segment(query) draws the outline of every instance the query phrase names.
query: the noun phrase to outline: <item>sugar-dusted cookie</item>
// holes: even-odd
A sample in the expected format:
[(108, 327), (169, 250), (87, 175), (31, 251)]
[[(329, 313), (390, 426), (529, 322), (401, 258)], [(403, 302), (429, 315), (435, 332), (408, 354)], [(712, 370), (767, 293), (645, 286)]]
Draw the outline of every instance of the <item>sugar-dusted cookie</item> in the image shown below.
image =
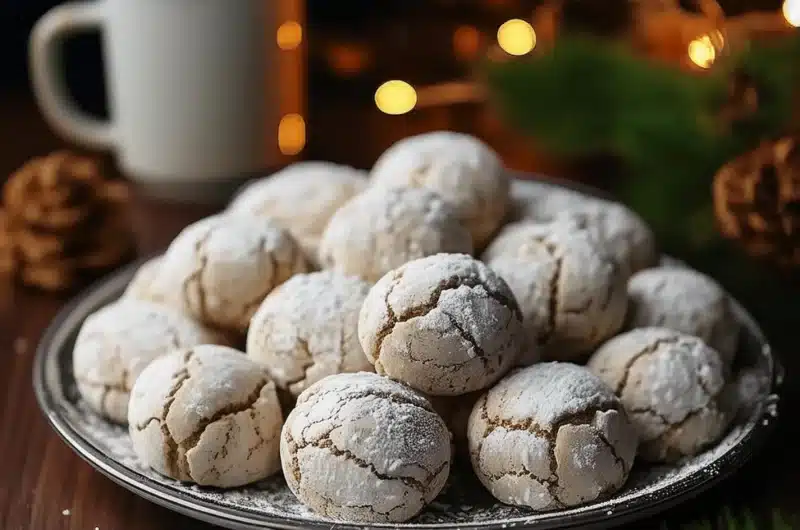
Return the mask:
[(399, 523), (412, 518), (437, 496), (448, 480), (451, 462), (451, 439), (446, 426), (425, 398), (403, 385), (372, 373), (362, 372), (329, 376), (308, 388), (299, 396), (296, 408), (290, 413), (283, 428), (280, 443), (281, 461), (285, 478), (292, 492), (306, 505), (324, 517), (355, 523)]
[(122, 299), (97, 311), (86, 319), (78, 334), (73, 351), (73, 372), (79, 392), (88, 405), (99, 414), (116, 422), (123, 423), (127, 421), (128, 403), (131, 389), (140, 373), (151, 361), (176, 349), (220, 342), (220, 337), (188, 317), (166, 307), (132, 299)]
[(197, 222), (184, 229), (169, 246), (160, 265), (162, 280), (181, 288), (182, 304), (190, 314), (202, 322), (218, 328), (245, 331), (252, 315), (269, 292), (295, 274), (308, 271), (308, 264), (300, 248), (288, 232), (267, 218), (227, 215), (216, 215)]
[(295, 397), (312, 384), (326, 376), (344, 372), (370, 371), (372, 366), (367, 359), (358, 340), (357, 327), (359, 312), (371, 285), (355, 277), (345, 276), (331, 270), (308, 274), (296, 275), (270, 293), (253, 316), (247, 335), (247, 353), (250, 358), (264, 366), (279, 388), (287, 390)]
[(473, 249), (470, 234), (458, 220), (453, 209), (436, 193), (430, 190), (410, 188), (371, 189), (353, 199), (334, 214), (323, 235), (320, 246), (320, 263), (325, 268), (333, 269), (348, 275), (356, 275), (369, 282), (374, 283), (385, 274), (411, 260), (443, 252), (462, 253), (471, 253)]
[(730, 365), (734, 357), (739, 337), (740, 325), (733, 313), (729, 296), (717, 282), (702, 273), (687, 268), (673, 267), (660, 267), (642, 271), (634, 275), (628, 282), (628, 293), (630, 304), (628, 323), (629, 327), (634, 328), (658, 326), (671, 329), (699, 337), (718, 352), (726, 364)]
[(364, 351), (379, 373), (401, 381), (422, 392), (432, 395), (460, 395), (487, 387), (499, 379), (517, 362), (523, 343), (522, 317), (513, 295), (504, 281), (484, 264), (465, 254), (439, 254), (410, 262), (387, 274), (369, 291), (360, 314), (358, 332)]
[(553, 184), (541, 182), (514, 181), (511, 188), (514, 207), (513, 220), (518, 221), (528, 220), (540, 222), (551, 222), (560, 217), (580, 215), (585, 219), (584, 223), (628, 275), (658, 264), (658, 255), (654, 234), (641, 217), (622, 204), (594, 197)]
[(572, 361), (585, 359), (595, 347), (616, 333), (623, 326), (627, 305), (625, 283), (626, 277), (592, 234), (570, 219), (557, 219), (551, 223), (520, 222), (507, 225), (484, 253), (483, 261), (506, 281), (513, 292), (524, 316), (528, 346), (521, 362), (526, 365), (534, 362), (539, 354), (550, 360)]
[(614, 493), (625, 483), (633, 463), (637, 445), (636, 433), (628, 419), (619, 400), (603, 382), (584, 368), (573, 364), (553, 362), (535, 365), (512, 373), (487, 392), (475, 405), (469, 419), (468, 434), (472, 465), (479, 479), (499, 501), (540, 511), (564, 508), (586, 503)]
[(135, 453), (142, 463), (167, 476), (182, 481), (223, 488), (240, 486), (268, 477), (279, 470), (279, 437), (282, 424), (282, 415), (274, 385), (266, 373), (241, 352), (224, 346), (203, 345), (177, 351), (156, 360), (143, 371), (132, 390), (128, 418), (130, 435)]
[(319, 161), (305, 161), (292, 164), (274, 174), (249, 184), (232, 202), (229, 207), (230, 212), (259, 215), (270, 218), (289, 231), (303, 248), (309, 258), (315, 261), (319, 240), (331, 216), (346, 202), (365, 188), (367, 184), (366, 172), (348, 166)]
[(427, 188), (437, 192), (455, 208), (459, 218), (471, 233), (475, 248), (482, 249), (503, 221), (509, 207), (509, 179), (496, 153), (482, 141), (470, 135), (446, 131), (436, 131), (406, 138), (395, 143), (380, 156), (371, 171), (371, 178), (374, 186)]
[(604, 344), (590, 359), (588, 368), (606, 382), (619, 396), (638, 432), (641, 441), (640, 456), (646, 460), (659, 462), (676, 460), (694, 454), (720, 439), (730, 421), (729, 404), (724, 376), (724, 366), (719, 354), (698, 338), (664, 328), (639, 328), (618, 336)]

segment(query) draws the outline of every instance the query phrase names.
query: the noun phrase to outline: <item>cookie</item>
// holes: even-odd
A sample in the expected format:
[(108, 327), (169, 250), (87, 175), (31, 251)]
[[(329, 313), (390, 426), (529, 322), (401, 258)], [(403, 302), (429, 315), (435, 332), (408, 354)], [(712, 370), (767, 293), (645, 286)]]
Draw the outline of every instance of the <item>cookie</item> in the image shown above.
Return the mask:
[(627, 305), (626, 277), (590, 232), (571, 222), (559, 220), (549, 223), (521, 222), (507, 225), (487, 249), (481, 259), (505, 280), (514, 294), (524, 316), (527, 341), (526, 353), (521, 359), (522, 364), (534, 363), (540, 355), (549, 360), (574, 361), (585, 360), (597, 346), (620, 330), (624, 323)]
[(129, 299), (122, 299), (97, 311), (86, 319), (78, 334), (73, 351), (73, 372), (81, 396), (96, 413), (118, 423), (126, 423), (130, 393), (138, 376), (149, 362), (176, 349), (216, 342), (216, 336), (204, 327), (181, 314), (160, 306)]
[(229, 207), (230, 212), (258, 215), (268, 217), (289, 231), (301, 246), (312, 261), (316, 261), (319, 240), (331, 216), (346, 202), (365, 188), (367, 184), (366, 172), (351, 167), (327, 162), (308, 161), (291, 164), (279, 172), (249, 184), (232, 202)]
[(497, 154), (481, 140), (465, 134), (446, 131), (436, 131), (406, 138), (395, 143), (380, 156), (370, 172), (373, 186), (428, 188), (438, 193), (455, 208), (458, 217), (471, 234), (475, 248), (482, 249), (502, 223), (509, 208), (509, 179)]
[(473, 469), (480, 480), (493, 496), (502, 502), (541, 511), (568, 508), (609, 496), (623, 486), (633, 465), (637, 444), (636, 432), (628, 419), (620, 401), (602, 381), (584, 368), (573, 364), (553, 362), (540, 364), (519, 370), (505, 378), (480, 398), (470, 415), (468, 429), (469, 447)]
[(365, 353), (377, 372), (401, 381), (426, 394), (448, 396), (466, 394), (489, 386), (505, 374), (517, 361), (523, 345), (522, 316), (512, 293), (504, 281), (484, 264), (465, 254), (439, 254), (410, 262), (387, 274), (371, 288), (361, 310), (358, 325), (358, 335)]
[(372, 369), (360, 345), (356, 331), (360, 309), (370, 287), (367, 283), (355, 277), (348, 277), (332, 271), (296, 275), (271, 292), (262, 303), (251, 320), (247, 336), (247, 355), (266, 369), (279, 388), (287, 390), (295, 397), (316, 381), (337, 373), (368, 371)]
[(626, 274), (631, 275), (643, 269), (655, 266), (659, 260), (654, 235), (646, 223), (633, 211), (621, 204), (588, 196), (572, 190), (545, 183), (516, 181), (512, 187), (514, 197), (515, 219), (548, 223), (563, 217), (584, 218), (583, 222), (592, 233), (606, 248)]
[(355, 197), (336, 212), (325, 229), (320, 245), (320, 264), (325, 268), (332, 269), (346, 275), (356, 275), (372, 284), (385, 274), (409, 261), (442, 252), (459, 253), (472, 253), (473, 249), (470, 233), (459, 222), (452, 208), (437, 194), (429, 190), (409, 188), (399, 189), (372, 189)]
[(300, 395), (296, 407), (289, 415), (282, 431), (280, 446), (282, 467), (288, 486), (301, 502), (324, 517), (354, 523), (398, 523), (411, 519), (438, 495), (448, 479), (451, 462), (450, 436), (444, 422), (433, 410), (427, 400), (403, 385), (372, 373), (355, 373), (329, 376), (313, 385)]
[(640, 271), (628, 281), (628, 295), (630, 302), (628, 324), (629, 328), (652, 327), (664, 327), (699, 337), (722, 356), (723, 361), (728, 367), (732, 363), (736, 350), (741, 327), (733, 312), (729, 296), (717, 282), (702, 273), (687, 268), (662, 267)]
[(599, 348), (589, 361), (588, 368), (614, 389), (624, 405), (639, 435), (641, 442), (639, 454), (643, 459), (653, 462), (673, 462), (683, 457), (694, 455), (719, 440), (731, 419), (724, 375), (724, 366), (720, 355), (698, 338), (663, 328), (639, 328), (615, 337)]
[(241, 352), (224, 346), (202, 345), (176, 351), (152, 362), (141, 374), (132, 390), (128, 414), (129, 430), (134, 451), (141, 463), (164, 475), (181, 481), (222, 488), (242, 486), (268, 477), (279, 470), (279, 436), (283, 420), (274, 385), (265, 372)]
[(289, 233), (267, 218), (226, 215), (216, 215), (197, 222), (184, 229), (172, 242), (165, 253), (161, 266), (161, 276), (167, 281), (181, 288), (182, 305), (189, 313), (202, 322), (215, 328), (245, 331), (253, 314), (269, 292), (295, 274), (308, 271), (308, 265), (300, 249)]

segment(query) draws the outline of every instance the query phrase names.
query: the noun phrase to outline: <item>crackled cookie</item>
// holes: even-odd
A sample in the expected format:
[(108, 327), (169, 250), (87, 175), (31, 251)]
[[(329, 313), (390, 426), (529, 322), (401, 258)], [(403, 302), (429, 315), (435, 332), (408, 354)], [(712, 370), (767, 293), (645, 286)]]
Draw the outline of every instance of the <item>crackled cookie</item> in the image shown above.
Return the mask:
[(348, 166), (319, 161), (296, 162), (268, 177), (256, 181), (245, 188), (230, 204), (229, 211), (237, 213), (253, 214), (269, 217), (290, 232), (311, 259), (316, 261), (317, 249), (319, 240), (331, 216), (346, 202), (365, 188), (367, 184), (366, 172)]
[(371, 172), (373, 186), (428, 188), (438, 193), (455, 208), (459, 218), (471, 233), (475, 248), (483, 248), (503, 221), (509, 206), (509, 179), (496, 153), (487, 145), (478, 139), (465, 134), (446, 131), (436, 131), (403, 139), (388, 148), (377, 160)]
[(364, 351), (379, 373), (401, 381), (422, 392), (432, 395), (460, 395), (487, 387), (503, 376), (518, 359), (523, 345), (522, 317), (513, 295), (504, 281), (484, 264), (465, 254), (439, 254), (410, 262), (388, 273), (372, 287), (361, 310), (358, 326), (358, 334)]
[(224, 346), (202, 345), (176, 351), (153, 362), (143, 371), (132, 390), (128, 418), (133, 448), (140, 462), (169, 477), (182, 481), (223, 488), (240, 486), (268, 477), (279, 470), (279, 437), (283, 419), (274, 384), (263, 370), (239, 351)]
[(477, 402), (470, 416), (468, 430), (469, 446), (473, 468), (479, 479), (498, 500), (510, 504), (528, 507), (540, 511), (570, 507), (610, 495), (619, 489), (626, 481), (635, 457), (637, 442), (636, 433), (628, 419), (619, 400), (603, 382), (584, 368), (573, 364), (553, 362), (540, 364), (516, 371), (502, 380)]
[(125, 291), (124, 296), (140, 300), (149, 301), (155, 303), (161, 303), (169, 298), (173, 298), (175, 302), (179, 302), (180, 288), (172, 289), (172, 293), (166, 292), (160, 288), (161, 284), (160, 279), (161, 263), (163, 259), (163, 255), (158, 255), (144, 262), (136, 271)]
[(218, 328), (242, 331), (246, 329), (253, 314), (266, 295), (293, 275), (308, 271), (308, 265), (303, 253), (288, 232), (266, 218), (229, 215), (216, 215), (197, 222), (184, 229), (169, 246), (160, 265), (161, 275), (175, 285), (181, 286), (182, 304), (190, 314), (202, 322)]
[(99, 414), (116, 422), (123, 423), (127, 421), (128, 403), (131, 389), (142, 370), (153, 360), (178, 348), (184, 348), (202, 344), (215, 344), (221, 340), (218, 336), (187, 316), (165, 307), (132, 299), (122, 299), (99, 310), (87, 318), (81, 327), (73, 351), (73, 372), (79, 392), (88, 405)]
[(334, 214), (323, 235), (320, 245), (320, 262), (323, 267), (336, 270), (344, 274), (358, 276), (372, 284), (388, 272), (411, 260), (443, 252), (460, 253), (471, 253), (473, 249), (470, 234), (457, 219), (453, 210), (438, 194), (429, 190), (410, 188), (372, 189), (354, 198)]
[(515, 216), (517, 220), (530, 220), (540, 222), (550, 222), (565, 216), (580, 216), (584, 218), (584, 222), (595, 237), (604, 244), (608, 253), (612, 255), (620, 267), (629, 275), (657, 264), (658, 258), (654, 234), (643, 220), (633, 211), (621, 204), (585, 195), (576, 191), (545, 183), (521, 182), (512, 187), (514, 191)]
[(426, 399), (403, 385), (372, 373), (363, 372), (330, 376), (311, 386), (300, 395), (296, 407), (289, 415), (282, 431), (280, 449), (283, 472), (290, 489), (303, 503), (324, 517), (356, 523), (398, 523), (412, 518), (437, 496), (447, 481), (451, 463), (451, 440), (447, 428)]
[(636, 328), (657, 326), (671, 329), (699, 337), (720, 354), (724, 363), (730, 365), (734, 357), (738, 341), (740, 325), (733, 313), (730, 300), (727, 294), (719, 284), (708, 276), (688, 268), (662, 267), (642, 271), (633, 276), (628, 282), (629, 310), (629, 327)]
[(247, 355), (263, 366), (280, 388), (288, 390), (295, 397), (312, 384), (326, 376), (344, 372), (372, 371), (372, 366), (364, 354), (356, 332), (359, 312), (370, 287), (367, 283), (355, 277), (347, 277), (332, 271), (296, 275), (270, 293), (253, 316), (247, 335)]
[(613, 338), (596, 351), (588, 363), (588, 368), (612, 387), (619, 396), (639, 434), (641, 442), (640, 456), (648, 461), (669, 462), (695, 454), (719, 439), (730, 421), (722, 361), (718, 353), (698, 338), (664, 328), (639, 328)]
[(535, 363), (537, 353), (550, 360), (572, 361), (585, 359), (594, 348), (617, 332), (623, 326), (627, 305), (625, 282), (626, 277), (590, 232), (567, 220), (558, 220), (551, 223), (520, 222), (506, 226), (483, 255), (483, 260), (507, 282), (520, 306), (524, 318), (528, 344), (525, 355), (520, 359), (522, 364)]

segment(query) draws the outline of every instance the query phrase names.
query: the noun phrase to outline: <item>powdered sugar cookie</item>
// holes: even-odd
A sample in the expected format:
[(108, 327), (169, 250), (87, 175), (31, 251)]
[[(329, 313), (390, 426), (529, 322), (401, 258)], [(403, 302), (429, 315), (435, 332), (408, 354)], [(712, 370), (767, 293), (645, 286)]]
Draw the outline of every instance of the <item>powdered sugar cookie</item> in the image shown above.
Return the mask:
[(295, 163), (268, 177), (256, 181), (245, 188), (232, 202), (229, 207), (229, 212), (260, 215), (270, 218), (289, 231), (302, 247), (309, 258), (315, 261), (320, 237), (331, 216), (346, 202), (365, 188), (367, 183), (366, 172), (347, 166), (321, 161), (306, 161)]
[(87, 318), (81, 327), (73, 351), (73, 372), (79, 392), (88, 405), (99, 414), (116, 422), (123, 423), (127, 421), (128, 403), (131, 389), (142, 370), (153, 360), (178, 348), (190, 347), (201, 344), (213, 344), (221, 341), (218, 336), (186, 316), (166, 307), (132, 299), (122, 299), (99, 310)]
[(446, 131), (436, 131), (406, 138), (397, 142), (386, 150), (376, 162), (371, 172), (372, 183), (376, 186), (428, 188), (438, 193), (447, 201), (455, 207), (458, 217), (471, 233), (475, 248), (483, 248), (503, 221), (509, 206), (509, 180), (496, 153), (487, 145), (478, 139), (465, 134)]
[(480, 480), (499, 501), (541, 511), (569, 507), (592, 501), (616, 492), (626, 481), (635, 457), (637, 442), (636, 433), (625, 413), (619, 400), (603, 382), (584, 368), (566, 363), (542, 363), (515, 372), (503, 379), (477, 402), (469, 419), (468, 437), (473, 468)]
[(161, 275), (181, 287), (182, 302), (188, 312), (203, 323), (223, 329), (245, 331), (252, 315), (268, 293), (293, 275), (308, 271), (307, 262), (298, 246), (286, 230), (266, 218), (229, 215), (217, 215), (199, 221), (184, 229), (169, 246), (161, 263)]
[(726, 365), (730, 365), (734, 357), (738, 341), (740, 326), (733, 313), (730, 300), (727, 294), (719, 284), (708, 276), (688, 268), (662, 267), (642, 271), (633, 276), (628, 283), (628, 294), (630, 302), (629, 319), (629, 326), (633, 328), (658, 326), (671, 329), (699, 337), (718, 352)]
[(639, 328), (618, 336), (604, 344), (590, 359), (588, 368), (613, 388), (624, 404), (641, 440), (640, 456), (649, 461), (673, 461), (685, 456), (693, 455), (719, 439), (730, 421), (726, 396), (723, 363), (718, 353), (706, 345), (701, 339), (663, 328)]
[(411, 260), (443, 252), (472, 253), (472, 244), (470, 235), (457, 219), (453, 210), (440, 196), (430, 190), (407, 188), (399, 189), (372, 189), (354, 198), (334, 214), (323, 235), (320, 247), (320, 261), (322, 266), (349, 275), (354, 275), (372, 283), (391, 270)]
[(327, 376), (342, 372), (372, 371), (372, 366), (365, 356), (357, 336), (358, 315), (370, 286), (359, 278), (344, 276), (332, 270), (314, 273), (296, 275), (270, 293), (253, 316), (248, 332), (247, 353), (250, 358), (264, 366), (279, 388), (286, 389), (295, 397), (312, 384)]
[(633, 211), (621, 204), (589, 196), (572, 190), (546, 183), (517, 181), (511, 186), (514, 198), (516, 220), (528, 220), (544, 223), (551, 222), (562, 216), (580, 216), (584, 218), (586, 226), (605, 247), (607, 252), (614, 257), (620, 267), (629, 275), (657, 264), (658, 256), (654, 235), (645, 222)]
[(585, 359), (594, 348), (617, 332), (623, 326), (627, 305), (624, 275), (590, 232), (571, 221), (564, 219), (545, 224), (523, 222), (507, 225), (484, 253), (483, 260), (508, 283), (524, 315), (528, 346), (521, 362), (526, 365), (535, 362), (538, 352), (547, 359), (568, 361)]
[(300, 395), (296, 407), (289, 415), (282, 431), (280, 447), (283, 472), (290, 489), (304, 504), (325, 517), (352, 522), (403, 522), (413, 517), (437, 496), (444, 486), (449, 475), (451, 460), (450, 435), (441, 418), (434, 412), (427, 400), (403, 385), (372, 373), (356, 373), (329, 376), (313, 385)]
[(274, 385), (263, 370), (239, 351), (221, 346), (203, 345), (174, 352), (151, 363), (142, 373), (132, 390), (128, 417), (130, 435), (135, 453), (142, 463), (165, 475), (178, 480), (222, 488), (241, 486), (270, 476), (279, 469), (279, 436), (282, 423), (282, 416)]
[(523, 332), (520, 311), (509, 288), (502, 279), (482, 263), (465, 254), (439, 254), (410, 262), (387, 274), (372, 287), (361, 310), (358, 327), (359, 340), (368, 358), (375, 366), (377, 372), (401, 381), (422, 392), (432, 395), (460, 395), (487, 387), (504, 375), (517, 360), (522, 348)]

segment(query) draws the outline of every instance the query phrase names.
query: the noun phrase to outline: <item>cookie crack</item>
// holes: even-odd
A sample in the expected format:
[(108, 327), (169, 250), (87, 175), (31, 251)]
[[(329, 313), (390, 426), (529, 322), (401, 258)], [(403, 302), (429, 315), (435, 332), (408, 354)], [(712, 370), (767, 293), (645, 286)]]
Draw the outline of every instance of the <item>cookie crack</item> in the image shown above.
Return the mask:
[(557, 247), (551, 242), (547, 241), (543, 238), (538, 238), (534, 241), (541, 245), (544, 249), (554, 260), (554, 270), (552, 275), (549, 280), (548, 289), (549, 296), (548, 301), (548, 313), (544, 329), (540, 331), (537, 337), (537, 341), (540, 346), (546, 345), (552, 338), (557, 327), (557, 319), (559, 311), (560, 281), (563, 264), (563, 257), (557, 255)]
[(608, 448), (612, 456), (617, 464), (619, 464), (623, 472), (623, 477), (627, 476), (629, 470), (625, 460), (621, 458), (618, 454), (614, 445), (610, 442), (605, 434), (600, 428), (596, 429), (596, 433), (598, 437)]
[(314, 442), (311, 442), (297, 447), (298, 451), (308, 447), (313, 447), (319, 449), (325, 449), (334, 456), (343, 458), (361, 468), (366, 469), (377, 478), (382, 480), (399, 481), (409, 487), (418, 491), (424, 496), (426, 492), (427, 488), (426, 484), (412, 477), (394, 476), (379, 472), (374, 465), (360, 458), (351, 451), (337, 447), (328, 435)]
[(371, 357), (379, 361), (383, 342), (393, 331), (396, 325), (418, 317), (424, 316), (437, 307), (442, 294), (448, 291), (457, 289), (463, 286), (472, 289), (482, 286), (488, 298), (493, 299), (501, 305), (511, 310), (522, 321), (521, 313), (516, 301), (497, 292), (491, 291), (480, 278), (453, 276), (441, 281), (428, 300), (417, 306), (412, 307), (399, 316), (395, 313), (389, 301), (390, 295), (402, 276), (400, 276), (390, 285), (385, 296), (385, 304), (387, 311), (387, 323), (376, 333), (376, 341)]
[[(188, 453), (197, 446), (201, 437), (209, 426), (230, 416), (251, 410), (260, 397), (262, 390), (269, 384), (269, 380), (263, 380), (242, 402), (227, 405), (219, 410), (209, 417), (201, 419), (193, 433), (181, 442), (178, 446), (182, 453), (183, 460), (185, 460)], [(188, 471), (188, 462), (185, 463)]]
[(292, 379), (286, 380), (285, 384), (288, 389), (308, 379), (308, 372), (312, 367), (316, 365), (316, 361), (309, 349), (308, 340), (298, 335), (295, 339), (299, 351), (296, 357), (301, 363), (300, 370), (301, 368), (303, 374)]
[(208, 257), (205, 252), (205, 247), (212, 236), (214, 231), (213, 227), (207, 230), (205, 234), (195, 242), (193, 250), (197, 258), (196, 268), (184, 280), (182, 287), (183, 297), (188, 306), (191, 299), (190, 290), (192, 286), (196, 287), (198, 302), (197, 311), (201, 320), (206, 322), (208, 319), (207, 304), (205, 286), (203, 281), (203, 276), (207, 267)]
[[(466, 330), (458, 321), (457, 318), (448, 312), (442, 311), (442, 312), (448, 319), (450, 323), (458, 332), (462, 339), (469, 343), (475, 353), (475, 355), (481, 362), (485, 368), (488, 368), (489, 361), (484, 350), (477, 342), (471, 333)], [(465, 364), (471, 361), (470, 359), (460, 364)]]
[(169, 429), (166, 420), (177, 393), (191, 376), (188, 368), (188, 364), (194, 353), (190, 348), (184, 355), (183, 361), (185, 366), (181, 371), (176, 374), (176, 380), (172, 387), (165, 398), (161, 413), (159, 418), (160, 428), (165, 446), (165, 463), (168, 472), (172, 475), (177, 475), (179, 470), (178, 459), (178, 445)]
[[(544, 428), (530, 418), (518, 421), (490, 417), (488, 413), (486, 396), (480, 406), (481, 416), (486, 425), (481, 441), (478, 447), (478, 455), (482, 449), (483, 440), (495, 429), (502, 428), (508, 431), (525, 431), (533, 434), (547, 442), (550, 468), (550, 476), (542, 477), (528, 471), (531, 477), (545, 486), (556, 504), (560, 507), (565, 506), (559, 495), (560, 479), (558, 472), (558, 464), (555, 453), (558, 433), (563, 426), (594, 425), (595, 415), (599, 412), (618, 411), (619, 407), (613, 404), (601, 406), (591, 409), (563, 415), (555, 420), (549, 429)], [(601, 434), (599, 429), (595, 428), (595, 432)]]
[(619, 396), (621, 396), (627, 384), (632, 366), (641, 358), (654, 353), (663, 345), (672, 344), (677, 344), (680, 339), (676, 334), (676, 336), (658, 339), (631, 357), (625, 364), (623, 368), (623, 377), (616, 386), (615, 393)]

